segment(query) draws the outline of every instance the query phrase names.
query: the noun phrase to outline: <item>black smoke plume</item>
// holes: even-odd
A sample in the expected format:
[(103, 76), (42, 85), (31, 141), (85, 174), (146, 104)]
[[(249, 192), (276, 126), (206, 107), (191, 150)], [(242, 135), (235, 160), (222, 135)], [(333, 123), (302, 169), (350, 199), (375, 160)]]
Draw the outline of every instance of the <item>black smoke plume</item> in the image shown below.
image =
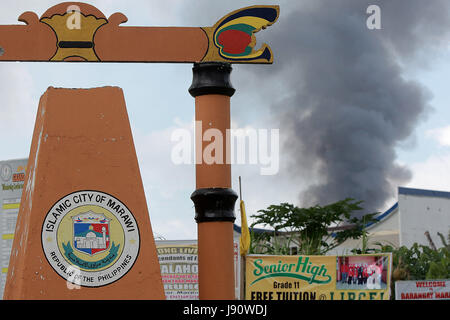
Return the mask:
[[(411, 79), (408, 75), (411, 68), (427, 68), (428, 62), (426, 58), (448, 41), (450, 1), (442, 0), (427, 1), (415, 0), (366, 1), (362, 0), (310, 0), (306, 1), (276, 1), (272, 4), (280, 4), (280, 16), (278, 22), (256, 36), (260, 44), (262, 37), (273, 49), (275, 62), (273, 66), (234, 66), (235, 70), (242, 70), (245, 74), (245, 80), (234, 70), (233, 80), (240, 83), (238, 90), (255, 91), (255, 86), (259, 86), (258, 95), (264, 95), (284, 138), (280, 157), (289, 157), (288, 171), (297, 182), (307, 180), (309, 187), (299, 191), (299, 206), (323, 205), (349, 197), (364, 201), (363, 205), (367, 213), (382, 210), (387, 202), (395, 199), (397, 187), (408, 182), (412, 176), (411, 170), (397, 162), (396, 150), (401, 143), (414, 136), (414, 130), (420, 121), (424, 119), (430, 110), (431, 93), (419, 81)], [(369, 5), (379, 5), (381, 16), (381, 29), (370, 30), (365, 23), (371, 14), (366, 12)], [(254, 112), (261, 110), (261, 106), (256, 106)], [(238, 3), (233, 3), (234, 7), (239, 8)]]
[[(437, 35), (441, 36), (442, 44), (449, 22), (449, 4), (443, 0), (426, 3), (418, 1), (309, 1), (290, 12), (280, 15), (279, 28), (275, 27), (269, 43), (276, 53), (276, 79), (283, 83), (288, 94), (282, 101), (274, 101), (273, 106), (279, 115), (280, 130), (287, 130), (284, 149), (290, 157), (290, 169), (299, 178), (306, 173), (313, 173), (315, 181), (300, 194), (300, 204), (304, 206), (334, 202), (348, 197), (364, 201), (363, 205), (368, 212), (382, 209), (386, 201), (394, 196), (398, 187), (411, 179), (411, 171), (396, 162), (396, 146), (412, 135), (417, 124), (426, 115), (431, 97), (428, 90), (419, 83), (408, 79), (406, 72), (427, 47), (432, 49), (440, 45)], [(381, 29), (369, 30), (366, 25), (367, 15), (366, 10), (370, 4), (377, 4), (381, 10)]]

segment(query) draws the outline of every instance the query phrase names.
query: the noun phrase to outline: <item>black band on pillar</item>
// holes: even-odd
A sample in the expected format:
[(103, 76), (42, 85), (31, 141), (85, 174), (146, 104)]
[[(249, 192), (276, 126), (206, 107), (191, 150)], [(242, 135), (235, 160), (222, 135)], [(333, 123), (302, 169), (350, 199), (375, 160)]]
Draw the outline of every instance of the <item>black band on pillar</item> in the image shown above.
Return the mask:
[(201, 188), (203, 189), (198, 189), (192, 193), (191, 198), (195, 206), (195, 219), (197, 223), (203, 222), (222, 221), (229, 221), (234, 222), (235, 220), (234, 208), (238, 195), (231, 188)]
[(203, 63), (194, 63), (193, 72), (193, 80), (188, 92), (194, 97), (210, 94), (216, 94), (225, 95), (231, 97), (235, 91), (230, 81), (230, 76), (232, 68), (230, 63), (222, 62), (207, 62)]

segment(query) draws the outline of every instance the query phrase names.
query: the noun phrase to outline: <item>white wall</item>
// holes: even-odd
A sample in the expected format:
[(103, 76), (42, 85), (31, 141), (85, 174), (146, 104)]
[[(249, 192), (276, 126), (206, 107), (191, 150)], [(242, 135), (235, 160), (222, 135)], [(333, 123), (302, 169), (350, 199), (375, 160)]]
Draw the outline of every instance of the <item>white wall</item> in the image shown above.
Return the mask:
[(400, 244), (399, 233), (400, 235), (399, 226), (399, 210), (397, 206), (396, 208), (389, 213), (383, 220), (378, 223), (376, 223), (369, 227), (367, 229), (369, 236), (369, 242), (371, 248), (379, 248), (373, 244), (379, 242), (385, 245), (392, 245), (398, 247)]
[(403, 193), (401, 189), (399, 191), (399, 199), (400, 245), (404, 245), (410, 247), (416, 242), (425, 245), (430, 245), (424, 234), (428, 230), (437, 248), (442, 246), (441, 239), (438, 237), (437, 232), (442, 233), (446, 239), (450, 228), (450, 193), (436, 192), (434, 197), (431, 191), (424, 191), (421, 196), (419, 191), (414, 194), (405, 189)]

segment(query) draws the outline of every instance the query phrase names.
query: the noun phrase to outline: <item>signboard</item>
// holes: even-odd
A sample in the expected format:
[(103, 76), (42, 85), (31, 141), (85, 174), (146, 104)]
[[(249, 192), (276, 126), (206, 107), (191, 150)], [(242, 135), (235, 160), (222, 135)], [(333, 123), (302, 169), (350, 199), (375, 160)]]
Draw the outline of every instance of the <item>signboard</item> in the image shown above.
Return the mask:
[(0, 192), (0, 268), (1, 272), (0, 283), (0, 299), (2, 299), (6, 278), (11, 250), (20, 203), (24, 182), (27, 163), (27, 159), (20, 159), (16, 160), (0, 161), (0, 181), (1, 185)]
[(197, 241), (157, 241), (156, 243), (158, 258), (160, 265), (162, 280), (167, 301), (168, 300), (198, 300), (198, 254)]
[[(157, 251), (166, 298), (166, 300), (199, 300), (198, 274), (198, 253), (197, 240), (158, 240), (156, 243)], [(238, 299), (240, 294), (240, 265), (239, 242), (234, 241), (234, 248), (235, 276), (235, 292)]]
[(377, 255), (333, 256), (283, 256), (251, 255), (247, 256), (246, 271), (246, 299), (251, 300), (388, 300), (390, 295), (391, 254), (379, 254)]
[(407, 281), (395, 281), (395, 299), (398, 300), (450, 300), (450, 280), (429, 280)]

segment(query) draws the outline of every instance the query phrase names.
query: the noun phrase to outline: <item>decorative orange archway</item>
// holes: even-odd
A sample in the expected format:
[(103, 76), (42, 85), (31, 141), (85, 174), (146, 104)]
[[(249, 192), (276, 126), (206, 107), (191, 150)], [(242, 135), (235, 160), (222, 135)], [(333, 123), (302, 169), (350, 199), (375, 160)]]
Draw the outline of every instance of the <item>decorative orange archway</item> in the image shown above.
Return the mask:
[[(85, 90), (49, 88), (40, 101), (29, 159), (30, 163), (23, 192), (5, 291), (4, 299), (52, 299), (123, 298), (122, 291), (133, 292), (128, 298), (160, 299), (164, 298), (154, 243), (135, 152), (123, 97), (119, 88), (100, 88)], [(256, 50), (255, 33), (276, 22), (279, 15), (279, 6), (253, 6), (230, 12), (211, 27), (137, 27), (121, 26), (128, 20), (123, 13), (114, 13), (107, 19), (101, 11), (91, 5), (78, 2), (64, 2), (48, 9), (40, 18), (33, 12), (25, 12), (18, 18), (26, 25), (0, 25), (0, 61), (99, 62), (148, 62), (193, 63), (193, 82), (188, 91), (195, 99), (195, 119), (206, 125), (195, 133), (203, 135), (203, 131), (213, 127), (224, 134), (230, 127), (230, 99), (235, 91), (230, 82), (231, 63), (272, 64), (273, 52), (266, 43)], [(233, 224), (235, 219), (234, 208), (237, 195), (231, 188), (231, 165), (196, 161), (196, 189), (191, 196), (196, 212), (195, 218), (198, 224), (199, 282), (200, 299), (234, 299)], [(72, 290), (65, 285), (71, 281), (68, 269), (75, 265), (87, 282), (81, 282), (82, 290)], [(67, 137), (76, 135), (77, 129), (92, 132), (80, 140), (68, 141)], [(82, 105), (88, 121), (72, 110)], [(108, 155), (108, 165), (99, 172), (95, 172), (105, 159), (102, 154)], [(105, 139), (104, 134), (114, 127), (115, 134), (111, 141)], [(126, 187), (119, 187), (114, 178), (128, 180)], [(196, 155), (201, 157), (205, 146), (200, 144), (196, 146)], [(68, 170), (66, 176), (60, 164), (64, 159)], [(62, 118), (71, 121), (71, 125), (60, 121)], [(116, 107), (101, 111), (105, 105)], [(229, 149), (225, 140), (223, 152)], [(130, 185), (138, 195), (130, 193)]]

